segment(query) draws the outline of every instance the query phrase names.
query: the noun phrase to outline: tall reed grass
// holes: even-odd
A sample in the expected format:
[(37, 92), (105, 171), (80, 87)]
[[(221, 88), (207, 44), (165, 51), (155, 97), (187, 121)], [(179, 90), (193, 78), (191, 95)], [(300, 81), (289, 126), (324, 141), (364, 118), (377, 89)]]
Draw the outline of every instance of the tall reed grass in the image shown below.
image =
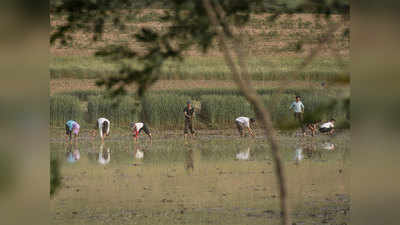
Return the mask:
[(87, 108), (88, 114), (88, 123), (94, 124), (98, 118), (103, 117), (109, 119), (111, 123), (111, 126), (126, 127), (130, 126), (128, 122), (137, 121), (140, 115), (141, 109), (134, 98), (127, 96), (116, 99), (105, 98), (104, 96), (91, 96), (88, 100), (88, 104)]
[[(227, 96), (231, 95), (236, 96), (242, 96), (242, 93), (236, 88), (211, 88), (203, 89), (199, 88), (197, 89), (180, 89), (168, 90), (152, 91), (152, 93), (157, 94), (167, 94), (184, 95), (188, 96), (193, 99), (198, 100), (205, 95), (214, 95)], [(278, 88), (258, 88), (256, 92), (260, 95), (270, 95), (278, 93), (281, 94), (289, 94), (293, 96), (299, 95), (303, 96), (304, 95), (313, 95), (334, 96), (337, 94), (335, 90), (323, 90), (304, 88), (295, 88), (279, 90)]]
[(143, 106), (142, 117), (145, 121), (149, 122), (151, 126), (167, 128), (174, 129), (178, 129), (183, 128), (184, 120), (183, 110), (186, 105), (186, 102), (191, 98), (185, 95), (167, 94), (151, 94), (144, 97)]
[[(132, 121), (146, 121), (150, 126), (165, 129), (183, 129), (184, 120), (183, 111), (187, 101), (192, 98), (197, 114), (195, 122), (196, 127), (222, 128), (233, 127), (235, 118), (242, 116), (255, 117), (255, 111), (237, 89), (196, 89), (194, 90), (179, 90), (154, 92), (145, 96), (140, 104), (133, 95), (122, 97), (114, 100), (93, 92), (89, 92), (63, 95), (57, 95), (51, 98), (51, 117), (50, 126), (62, 125), (66, 120), (71, 119), (81, 120), (84, 110), (86, 114), (85, 121), (93, 125), (97, 118), (102, 117), (109, 118), (114, 126), (125, 127)], [(293, 111), (288, 108), (294, 100), (296, 95), (300, 95), (305, 106), (304, 122), (306, 123), (318, 120), (327, 120), (333, 117), (343, 128), (348, 128), (350, 120), (346, 106), (347, 103), (338, 99), (335, 92), (320, 90), (292, 89), (280, 91), (276, 89), (259, 89), (258, 91), (266, 108), (270, 111), (272, 120), (278, 129), (292, 129), (298, 127), (298, 123), (294, 121)], [(83, 108), (86, 97), (88, 99), (87, 110)], [(77, 96), (81, 96), (81, 102)]]
[(83, 110), (82, 110), (80, 102), (78, 98), (73, 96), (52, 96), (54, 97), (50, 97), (50, 126), (54, 127), (59, 126), (63, 126), (67, 120), (76, 120), (79, 124), (83, 117)]
[(209, 95), (201, 97), (201, 118), (212, 127), (222, 126), (226, 127), (226, 126), (234, 124), (235, 118), (242, 116), (254, 117), (254, 112), (250, 105), (245, 99), (244, 97), (238, 96), (229, 96)]

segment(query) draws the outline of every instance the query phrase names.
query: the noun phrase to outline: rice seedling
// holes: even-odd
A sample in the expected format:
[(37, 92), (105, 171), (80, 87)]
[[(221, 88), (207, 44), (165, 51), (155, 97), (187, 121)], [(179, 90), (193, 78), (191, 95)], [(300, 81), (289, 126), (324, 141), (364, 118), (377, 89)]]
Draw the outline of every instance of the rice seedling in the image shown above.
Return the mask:
[(66, 121), (71, 120), (76, 120), (79, 124), (83, 117), (83, 110), (81, 109), (81, 105), (79, 100), (77, 97), (71, 96), (52, 96), (54, 97), (50, 97), (50, 126), (52, 127), (59, 126), (63, 126)]

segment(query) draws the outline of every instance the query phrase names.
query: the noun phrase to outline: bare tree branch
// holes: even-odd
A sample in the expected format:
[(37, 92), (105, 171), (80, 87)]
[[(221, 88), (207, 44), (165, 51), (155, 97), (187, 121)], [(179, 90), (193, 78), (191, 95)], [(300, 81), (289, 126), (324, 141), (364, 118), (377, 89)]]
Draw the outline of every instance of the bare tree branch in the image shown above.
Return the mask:
[[(243, 80), (242, 77), (247, 77), (247, 67), (241, 67), (245, 64), (240, 56), (241, 55), (239, 50), (237, 49), (239, 65), (234, 62), (232, 50), (227, 46), (227, 38), (225, 34), (222, 30), (215, 11), (209, 0), (203, 0), (203, 4), (209, 18), (217, 33), (217, 37), (226, 62), (230, 68), (236, 83), (244, 95), (257, 111), (257, 114), (261, 121), (264, 127), (265, 135), (271, 147), (272, 155), (274, 160), (275, 170), (279, 187), (280, 194), (281, 222), (282, 225), (289, 225), (286, 182), (284, 175), (283, 166), (280, 158), (279, 149), (276, 139), (276, 133), (273, 127), (269, 111), (264, 106), (259, 96), (249, 83)], [(236, 46), (238, 49), (240, 46)]]

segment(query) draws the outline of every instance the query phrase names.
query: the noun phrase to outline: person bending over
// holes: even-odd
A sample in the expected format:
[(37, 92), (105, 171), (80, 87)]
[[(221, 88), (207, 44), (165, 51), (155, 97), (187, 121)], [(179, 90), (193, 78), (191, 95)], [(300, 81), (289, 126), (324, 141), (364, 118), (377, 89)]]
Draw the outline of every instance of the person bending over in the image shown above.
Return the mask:
[(75, 121), (73, 120), (68, 120), (65, 125), (66, 133), (66, 139), (68, 139), (68, 136), (70, 141), (72, 140), (72, 133), (74, 136), (75, 141), (76, 141), (78, 136), (79, 136), (80, 125)]
[(321, 121), (322, 120), (320, 120), (307, 124), (307, 127), (310, 131), (312, 136), (315, 136), (316, 132), (318, 128), (318, 126)]
[(319, 129), (320, 132), (322, 133), (326, 133), (330, 135), (332, 135), (335, 131), (334, 129), (335, 119), (332, 118), (332, 119), (327, 122), (322, 124)]
[(240, 136), (244, 136), (244, 134), (243, 129), (246, 128), (250, 134), (251, 136), (255, 137), (254, 133), (250, 126), (251, 125), (255, 123), (255, 119), (253, 118), (243, 117), (239, 117), (237, 118), (236, 118), (235, 122), (237, 126), (237, 128), (239, 132)]
[(110, 132), (110, 121), (108, 119), (104, 118), (99, 118), (96, 123), (95, 128), (93, 131), (93, 137), (97, 136), (96, 135), (96, 130), (100, 131), (99, 132), (99, 135), (102, 141), (103, 142), (104, 142), (105, 136), (109, 136)]
[(130, 122), (130, 126), (132, 130), (133, 134), (134, 140), (137, 141), (138, 135), (139, 135), (141, 131), (143, 131), (147, 134), (150, 139), (151, 142), (152, 140), (152, 135), (149, 129), (145, 123), (141, 122), (136, 123), (132, 122), (131, 124)]

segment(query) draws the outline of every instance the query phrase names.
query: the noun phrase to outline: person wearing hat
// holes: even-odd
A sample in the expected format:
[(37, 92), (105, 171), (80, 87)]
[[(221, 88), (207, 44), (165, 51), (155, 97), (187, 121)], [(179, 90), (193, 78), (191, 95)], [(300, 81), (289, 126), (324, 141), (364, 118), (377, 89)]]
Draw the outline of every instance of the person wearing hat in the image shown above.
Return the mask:
[(193, 125), (194, 109), (191, 105), (191, 103), (192, 102), (188, 101), (186, 106), (183, 111), (184, 112), (185, 120), (184, 135), (186, 139), (190, 129), (191, 136), (195, 134), (195, 131), (193, 129)]
[(303, 120), (304, 106), (302, 102), (301, 103), (301, 98), (300, 96), (296, 96), (296, 98), (294, 102), (290, 105), (289, 109), (293, 109), (294, 113), (295, 121), (296, 119), (299, 123), (301, 127), (303, 133), (305, 134), (305, 129), (303, 125)]

